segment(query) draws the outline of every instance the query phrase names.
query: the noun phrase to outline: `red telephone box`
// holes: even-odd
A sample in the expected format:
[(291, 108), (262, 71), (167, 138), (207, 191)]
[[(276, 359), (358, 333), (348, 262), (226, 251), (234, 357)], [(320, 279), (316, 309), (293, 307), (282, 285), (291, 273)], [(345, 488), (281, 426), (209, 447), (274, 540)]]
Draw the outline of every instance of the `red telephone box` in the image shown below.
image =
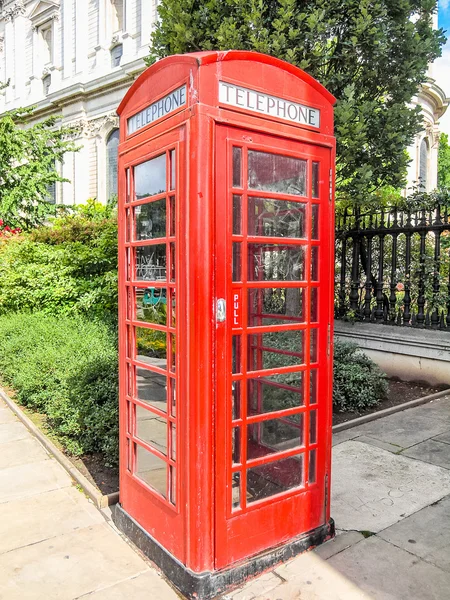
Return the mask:
[(231, 51), (174, 56), (158, 61), (137, 79), (120, 105), (119, 188), (120, 395), (120, 501), (115, 514), (116, 523), (157, 563), (187, 596), (209, 598), (249, 576), (326, 539), (334, 532), (329, 513), (333, 296), (334, 176), (333, 97), (318, 82), (296, 67), (272, 57), (251, 52)]

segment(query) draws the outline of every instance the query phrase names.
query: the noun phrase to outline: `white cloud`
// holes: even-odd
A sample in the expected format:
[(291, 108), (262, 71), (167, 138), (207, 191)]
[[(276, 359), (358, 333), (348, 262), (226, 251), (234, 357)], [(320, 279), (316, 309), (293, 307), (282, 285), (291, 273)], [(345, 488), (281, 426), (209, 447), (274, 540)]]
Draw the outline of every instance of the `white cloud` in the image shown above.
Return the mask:
[(439, 0), (439, 9), (442, 11), (446, 11), (448, 8), (450, 4), (450, 0)]

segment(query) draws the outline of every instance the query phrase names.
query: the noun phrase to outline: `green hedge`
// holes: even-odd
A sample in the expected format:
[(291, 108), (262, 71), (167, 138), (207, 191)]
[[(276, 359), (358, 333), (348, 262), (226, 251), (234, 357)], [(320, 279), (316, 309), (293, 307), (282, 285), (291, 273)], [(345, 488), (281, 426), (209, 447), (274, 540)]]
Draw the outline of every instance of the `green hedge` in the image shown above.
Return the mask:
[(42, 312), (31, 314), (11, 314), (0, 316), (0, 371), (3, 382), (15, 390), (20, 403), (47, 415), (49, 424), (66, 449), (76, 455), (100, 451), (105, 457), (107, 464), (115, 465), (118, 458), (118, 374), (116, 337), (107, 325), (84, 317), (54, 316)]

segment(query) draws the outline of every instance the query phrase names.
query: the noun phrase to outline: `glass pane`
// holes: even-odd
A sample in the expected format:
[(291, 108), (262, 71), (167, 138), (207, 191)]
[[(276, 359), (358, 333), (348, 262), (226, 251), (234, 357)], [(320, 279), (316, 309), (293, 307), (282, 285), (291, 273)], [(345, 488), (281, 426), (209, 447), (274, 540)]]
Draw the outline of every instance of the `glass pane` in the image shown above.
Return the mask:
[(318, 358), (318, 330), (316, 329), (311, 329), (310, 332), (310, 362), (313, 363), (317, 362)]
[(166, 235), (166, 200), (162, 199), (154, 202), (137, 206), (134, 208), (135, 216), (135, 240), (142, 240), (158, 238), (164, 238)]
[(232, 373), (241, 373), (241, 336), (232, 336)]
[(175, 243), (170, 243), (170, 279), (171, 283), (176, 281), (176, 254)]
[(168, 307), (170, 311), (170, 326), (175, 328), (176, 324), (176, 291), (174, 288), (170, 288), (170, 298), (169, 307)]
[(252, 334), (248, 336), (248, 371), (252, 371), (299, 365), (303, 364), (304, 360), (304, 335), (303, 331), (275, 331), (272, 333)]
[(248, 155), (248, 187), (251, 189), (305, 196), (307, 195), (307, 161), (280, 155), (249, 150)]
[(265, 377), (248, 379), (247, 384), (247, 396), (248, 414), (249, 416), (299, 407), (304, 404), (303, 389), (303, 372), (295, 372), (297, 373), (280, 374)]
[(313, 240), (318, 240), (319, 238), (319, 212), (320, 208), (318, 204), (313, 204), (312, 207), (312, 232), (311, 236)]
[(167, 494), (166, 489), (167, 465), (165, 461), (154, 455), (138, 445), (136, 445), (136, 469), (135, 474), (148, 485), (150, 486), (166, 498)]
[(312, 369), (310, 372), (310, 404), (312, 405), (317, 403), (318, 401), (318, 396), (317, 391), (318, 387), (317, 383), (318, 383), (317, 369)]
[(241, 504), (240, 481), (241, 480), (240, 473), (233, 473), (232, 478), (232, 505), (233, 509), (240, 508)]
[(233, 195), (233, 234), (239, 235), (242, 233), (241, 220), (241, 196), (237, 195)]
[(140, 439), (159, 451), (167, 456), (167, 423), (165, 418), (157, 415), (137, 405), (136, 406), (136, 436)]
[(126, 202), (129, 202), (130, 200), (130, 190), (131, 186), (130, 175), (130, 168), (126, 169)]
[(175, 150), (171, 150), (170, 153), (171, 172), (170, 177), (170, 190), (175, 190), (176, 188), (176, 165)]
[(309, 415), (310, 421), (310, 425), (309, 430), (310, 428), (309, 444), (313, 444), (317, 443), (317, 410), (312, 410), (314, 411), (310, 411)]
[(170, 199), (170, 223), (169, 234), (171, 237), (175, 237), (176, 233), (176, 203), (175, 196), (171, 196)]
[(300, 246), (273, 244), (248, 244), (248, 281), (302, 281), (305, 277), (304, 260), (305, 250), (305, 246)]
[(170, 342), (170, 355), (169, 368), (172, 373), (175, 373), (176, 369), (176, 337), (173, 333), (169, 334)]
[(167, 319), (167, 288), (162, 288), (149, 287), (145, 289), (139, 288), (135, 288), (135, 308), (136, 320), (161, 325), (166, 325)]
[(136, 279), (148, 281), (166, 280), (166, 244), (156, 244), (158, 245), (146, 246), (139, 246), (135, 248), (136, 252)]
[(303, 485), (304, 480), (303, 469), (303, 454), (299, 454), (279, 461), (274, 461), (261, 466), (251, 468), (247, 470), (247, 502), (251, 503), (255, 501), (264, 499), (286, 491)]
[(319, 249), (316, 245), (311, 248), (311, 281), (315, 282), (319, 280)]
[(131, 229), (131, 213), (129, 208), (127, 208), (125, 212), (126, 215), (125, 220), (126, 218), (125, 229), (126, 229), (125, 234), (126, 240), (125, 240), (127, 243), (131, 241), (130, 233)]
[(247, 425), (247, 458), (251, 459), (294, 448), (298, 446), (302, 446), (304, 437), (303, 433), (304, 419), (303, 413), (286, 417), (281, 417)]
[(147, 328), (136, 327), (136, 359), (150, 365), (165, 369), (166, 367), (166, 349), (167, 345), (165, 332), (159, 331), (153, 329)]
[(176, 468), (172, 466), (169, 467), (170, 471), (170, 501), (174, 506), (176, 503)]
[(241, 461), (241, 427), (236, 427), (232, 429), (232, 460), (233, 464), (239, 464)]
[(241, 381), (232, 381), (232, 419), (236, 419), (240, 418), (240, 401)]
[(314, 449), (310, 451), (309, 456), (309, 469), (308, 482), (311, 483), (315, 483), (316, 481), (316, 453), (317, 453), (316, 449)]
[(320, 163), (318, 162), (313, 162), (312, 165), (312, 197), (315, 198), (319, 198), (319, 177)]
[(233, 187), (242, 187), (242, 149), (239, 147), (233, 147)]
[(170, 400), (171, 408), (171, 414), (172, 416), (176, 416), (176, 381), (174, 378), (170, 378), (170, 394), (171, 402)]
[(164, 412), (167, 412), (167, 380), (166, 376), (162, 375), (141, 367), (136, 367), (136, 394), (138, 399)]
[(171, 438), (171, 459), (176, 462), (176, 426), (175, 422), (170, 424)]
[(306, 292), (304, 288), (283, 288), (261, 288), (248, 290), (248, 327), (294, 323), (301, 323), (305, 321), (304, 301)]
[(166, 191), (166, 154), (161, 155), (134, 167), (134, 173), (135, 193), (136, 199), (140, 199)]
[(305, 238), (306, 205), (296, 202), (249, 197), (248, 200), (248, 235), (279, 237), (296, 238)]
[(232, 246), (232, 281), (241, 281), (241, 243), (233, 243)]
[(311, 322), (317, 322), (318, 320), (318, 289), (314, 287), (315, 288), (311, 288), (311, 314), (310, 316)]

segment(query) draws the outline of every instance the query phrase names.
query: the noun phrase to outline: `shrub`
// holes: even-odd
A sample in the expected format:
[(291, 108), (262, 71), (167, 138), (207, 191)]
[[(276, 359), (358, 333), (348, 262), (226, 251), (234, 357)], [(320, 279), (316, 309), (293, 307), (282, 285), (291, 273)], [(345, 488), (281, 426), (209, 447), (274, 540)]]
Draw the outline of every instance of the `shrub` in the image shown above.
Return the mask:
[(50, 425), (66, 449), (76, 455), (101, 451), (109, 465), (116, 464), (118, 457), (118, 393), (117, 348), (115, 336), (105, 324), (82, 317), (52, 316), (41, 312), (33, 314), (12, 314), (0, 316), (0, 371), (3, 381), (16, 391), (18, 402), (46, 414)]
[(387, 388), (386, 376), (372, 360), (360, 350), (356, 344), (336, 340), (334, 348), (334, 372), (333, 395), (333, 407), (337, 412), (348, 411), (360, 411), (377, 405), (381, 399), (386, 398)]

